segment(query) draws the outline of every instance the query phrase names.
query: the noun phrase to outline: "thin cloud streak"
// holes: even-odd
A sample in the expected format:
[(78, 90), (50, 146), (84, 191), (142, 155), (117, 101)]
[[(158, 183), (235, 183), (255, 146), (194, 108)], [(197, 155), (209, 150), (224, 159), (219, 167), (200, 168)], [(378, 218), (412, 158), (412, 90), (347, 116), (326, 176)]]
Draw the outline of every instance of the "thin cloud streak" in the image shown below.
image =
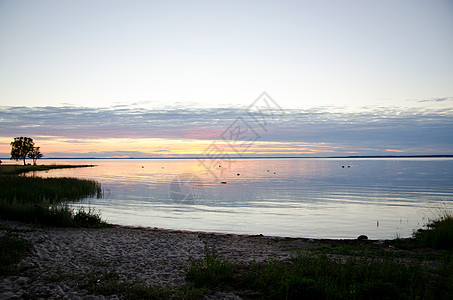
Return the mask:
[(425, 99), (419, 100), (417, 102), (421, 103), (434, 102), (442, 102), (453, 101), (453, 97), (442, 97), (440, 98)]

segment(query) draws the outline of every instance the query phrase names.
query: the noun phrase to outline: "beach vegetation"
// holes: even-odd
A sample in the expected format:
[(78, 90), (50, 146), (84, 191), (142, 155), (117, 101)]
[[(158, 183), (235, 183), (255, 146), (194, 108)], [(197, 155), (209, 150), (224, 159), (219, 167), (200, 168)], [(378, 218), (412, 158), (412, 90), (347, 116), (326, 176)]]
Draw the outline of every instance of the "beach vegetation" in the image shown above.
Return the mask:
[(439, 249), (453, 249), (453, 214), (447, 211), (443, 211), (435, 218), (429, 221), (425, 226), (427, 228), (419, 229), (414, 233), (414, 237), (420, 246), (429, 247)]
[(16, 274), (17, 270), (16, 264), (32, 249), (31, 243), (10, 233), (8, 233), (0, 237), (0, 275), (7, 275)]
[(129, 282), (121, 279), (119, 274), (113, 271), (100, 274), (96, 273), (90, 274), (86, 274), (76, 280), (79, 282), (79, 288), (87, 289), (91, 294), (103, 295), (107, 296), (112, 295), (120, 295), (125, 299), (167, 299), (172, 291), (167, 288), (160, 288), (146, 285), (146, 284), (138, 282)]
[(88, 167), (95, 167), (95, 165), (59, 165), (55, 164), (41, 165), (24, 165), (10, 164), (8, 165), (0, 165), (0, 175), (21, 175), (29, 177), (32, 177), (28, 174), (36, 174), (35, 172), (52, 170), (55, 169), (79, 168)]
[[(394, 259), (389, 259), (355, 256), (350, 257), (325, 255), (313, 253), (300, 253), (290, 260), (286, 261), (273, 260), (265, 262), (245, 264), (226, 262), (223, 258), (207, 253), (203, 259), (193, 260), (187, 274), (187, 280), (199, 288), (233, 291), (246, 298), (277, 299), (298, 299), (302, 298), (317, 299), (380, 299), (417, 298), (428, 299), (447, 298), (453, 295), (453, 288), (450, 283), (453, 277), (449, 268), (451, 264), (451, 255), (447, 261), (439, 263), (438, 268), (430, 268), (416, 261), (406, 262), (400, 262)], [(228, 264), (234, 275), (224, 276), (218, 276), (219, 266)]]
[(86, 212), (83, 208), (75, 211), (69, 207), (68, 202), (77, 200), (87, 197), (102, 197), (102, 190), (100, 184), (94, 180), (90, 180), (73, 178), (52, 178), (30, 177), (21, 175), (20, 171), (27, 171), (44, 170), (56, 168), (60, 168), (60, 166), (0, 166), (0, 217), (6, 220), (16, 220), (36, 224), (51, 226), (103, 227), (107, 226), (107, 223), (101, 219), (100, 215), (93, 210), (89, 209)]
[(190, 281), (194, 283), (195, 287), (216, 287), (219, 285), (224, 285), (233, 281), (234, 270), (233, 269), (233, 264), (217, 254), (216, 249), (205, 246), (205, 256), (201, 259), (196, 259), (190, 258), (191, 267), (188, 270), (185, 277)]
[(8, 175), (2, 175), (0, 182), (0, 199), (11, 202), (32, 203), (38, 204), (41, 202), (57, 203), (63, 201), (72, 201), (91, 196), (100, 197), (102, 194), (101, 186), (98, 182), (91, 180), (63, 177), (59, 178), (51, 178), (31, 177)]
[(15, 201), (11, 202), (10, 201), (0, 200), (0, 218), (7, 220), (21, 221), (27, 223), (48, 226), (75, 227), (86, 227), (95, 228), (108, 227), (109, 225), (101, 218), (100, 214), (91, 209), (87, 211), (83, 208), (76, 210), (72, 209), (65, 203), (51, 203), (43, 201), (36, 203), (31, 203)]

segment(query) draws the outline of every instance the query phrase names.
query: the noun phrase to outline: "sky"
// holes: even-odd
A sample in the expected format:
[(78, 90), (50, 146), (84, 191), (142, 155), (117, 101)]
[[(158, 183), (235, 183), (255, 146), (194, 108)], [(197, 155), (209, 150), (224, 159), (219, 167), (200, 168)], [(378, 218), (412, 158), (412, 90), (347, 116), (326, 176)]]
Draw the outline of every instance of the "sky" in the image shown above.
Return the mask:
[[(46, 157), (187, 157), (223, 153), (244, 156), (420, 155), (453, 153), (453, 0), (343, 1), (79, 1), (22, 1), (0, 0), (0, 157), (9, 158), (10, 143), (15, 136), (31, 136)], [(260, 106), (266, 127), (256, 118)], [(243, 136), (231, 135), (234, 130), (247, 133)]]

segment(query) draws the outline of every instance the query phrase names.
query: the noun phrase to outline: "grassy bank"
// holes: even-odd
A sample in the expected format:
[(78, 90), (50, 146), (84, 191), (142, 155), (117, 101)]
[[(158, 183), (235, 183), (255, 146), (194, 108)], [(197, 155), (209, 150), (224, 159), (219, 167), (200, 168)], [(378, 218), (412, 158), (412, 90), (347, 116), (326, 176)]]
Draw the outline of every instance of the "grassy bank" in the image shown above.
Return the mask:
[(100, 197), (102, 194), (102, 190), (98, 182), (91, 180), (72, 178), (47, 178), (20, 176), (23, 172), (38, 171), (53, 169), (83, 167), (87, 167), (92, 165), (75, 166), (71, 165), (27, 166), (8, 165), (0, 166), (0, 217), (7, 220), (16, 220), (44, 225), (61, 226), (76, 226), (99, 227), (106, 226), (106, 223), (101, 220), (100, 215), (91, 210), (85, 211), (84, 210), (74, 211), (64, 202), (71, 201), (75, 201), (89, 196)]
[(303, 298), (314, 299), (453, 299), (453, 218), (450, 212), (442, 212), (439, 216), (414, 233), (413, 238), (391, 240), (379, 243), (371, 241), (364, 242), (354, 241), (332, 241), (321, 246), (305, 249), (292, 249), (296, 255), (292, 259), (285, 261), (276, 260), (262, 263), (241, 264), (227, 260), (217, 254), (214, 248), (205, 247), (205, 256), (201, 259), (192, 259), (185, 278), (190, 282), (190, 287), (202, 294), (206, 291), (232, 291), (245, 298), (264, 299), (299, 299)]
[(58, 165), (54, 164), (52, 165), (0, 165), (0, 175), (17, 175), (22, 174), (26, 172), (45, 171), (55, 169), (77, 168), (86, 167), (93, 167), (96, 165)]
[(194, 288), (202, 291), (211, 290), (228, 292), (233, 291), (244, 298), (265, 299), (425, 299), (450, 299), (453, 295), (453, 276), (452, 272), (453, 262), (452, 253), (444, 253), (432, 258), (437, 266), (431, 267), (426, 264), (427, 257), (421, 257), (412, 252), (401, 252), (397, 250), (390, 251), (386, 249), (375, 247), (374, 253), (370, 253), (369, 246), (357, 246), (346, 255), (338, 255), (338, 247), (332, 247), (317, 249), (297, 255), (292, 259), (287, 261), (273, 261), (262, 263), (253, 263), (245, 265), (228, 261), (217, 255), (214, 249), (207, 249), (204, 259), (193, 260), (187, 272), (186, 278)]
[(39, 203), (43, 202), (56, 203), (63, 201), (69, 201), (91, 196), (101, 196), (102, 192), (100, 185), (96, 182), (97, 181), (73, 178), (52, 178), (26, 177), (14, 175), (2, 175), (0, 178), (0, 199), (6, 200), (10, 202), (25, 203)]

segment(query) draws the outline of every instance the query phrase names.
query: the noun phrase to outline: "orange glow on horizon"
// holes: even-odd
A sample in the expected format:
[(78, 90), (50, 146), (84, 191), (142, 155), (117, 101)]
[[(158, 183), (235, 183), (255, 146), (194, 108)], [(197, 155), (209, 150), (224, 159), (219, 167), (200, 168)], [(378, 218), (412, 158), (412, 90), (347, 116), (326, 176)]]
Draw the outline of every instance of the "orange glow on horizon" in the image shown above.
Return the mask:
[[(72, 139), (41, 136), (34, 139), (35, 145), (41, 147), (41, 152), (47, 157), (52, 157), (52, 153), (68, 153), (68, 155), (75, 153), (92, 153), (101, 154), (105, 152), (106, 157), (110, 157), (127, 158), (131, 156), (126, 153), (133, 153), (164, 157), (181, 156), (224, 155), (237, 156), (239, 151), (242, 155), (254, 156), (255, 155), (291, 155), (333, 153), (339, 148), (331, 145), (321, 144), (309, 144), (293, 142), (273, 142), (257, 141), (251, 144), (241, 145), (233, 145), (234, 149), (222, 140), (177, 139), (145, 138), (147, 139), (125, 138), (91, 139)], [(0, 153), (9, 153), (11, 138), (0, 137)], [(121, 152), (116, 155), (108, 155), (115, 152)], [(127, 154), (120, 154), (124, 152)]]

